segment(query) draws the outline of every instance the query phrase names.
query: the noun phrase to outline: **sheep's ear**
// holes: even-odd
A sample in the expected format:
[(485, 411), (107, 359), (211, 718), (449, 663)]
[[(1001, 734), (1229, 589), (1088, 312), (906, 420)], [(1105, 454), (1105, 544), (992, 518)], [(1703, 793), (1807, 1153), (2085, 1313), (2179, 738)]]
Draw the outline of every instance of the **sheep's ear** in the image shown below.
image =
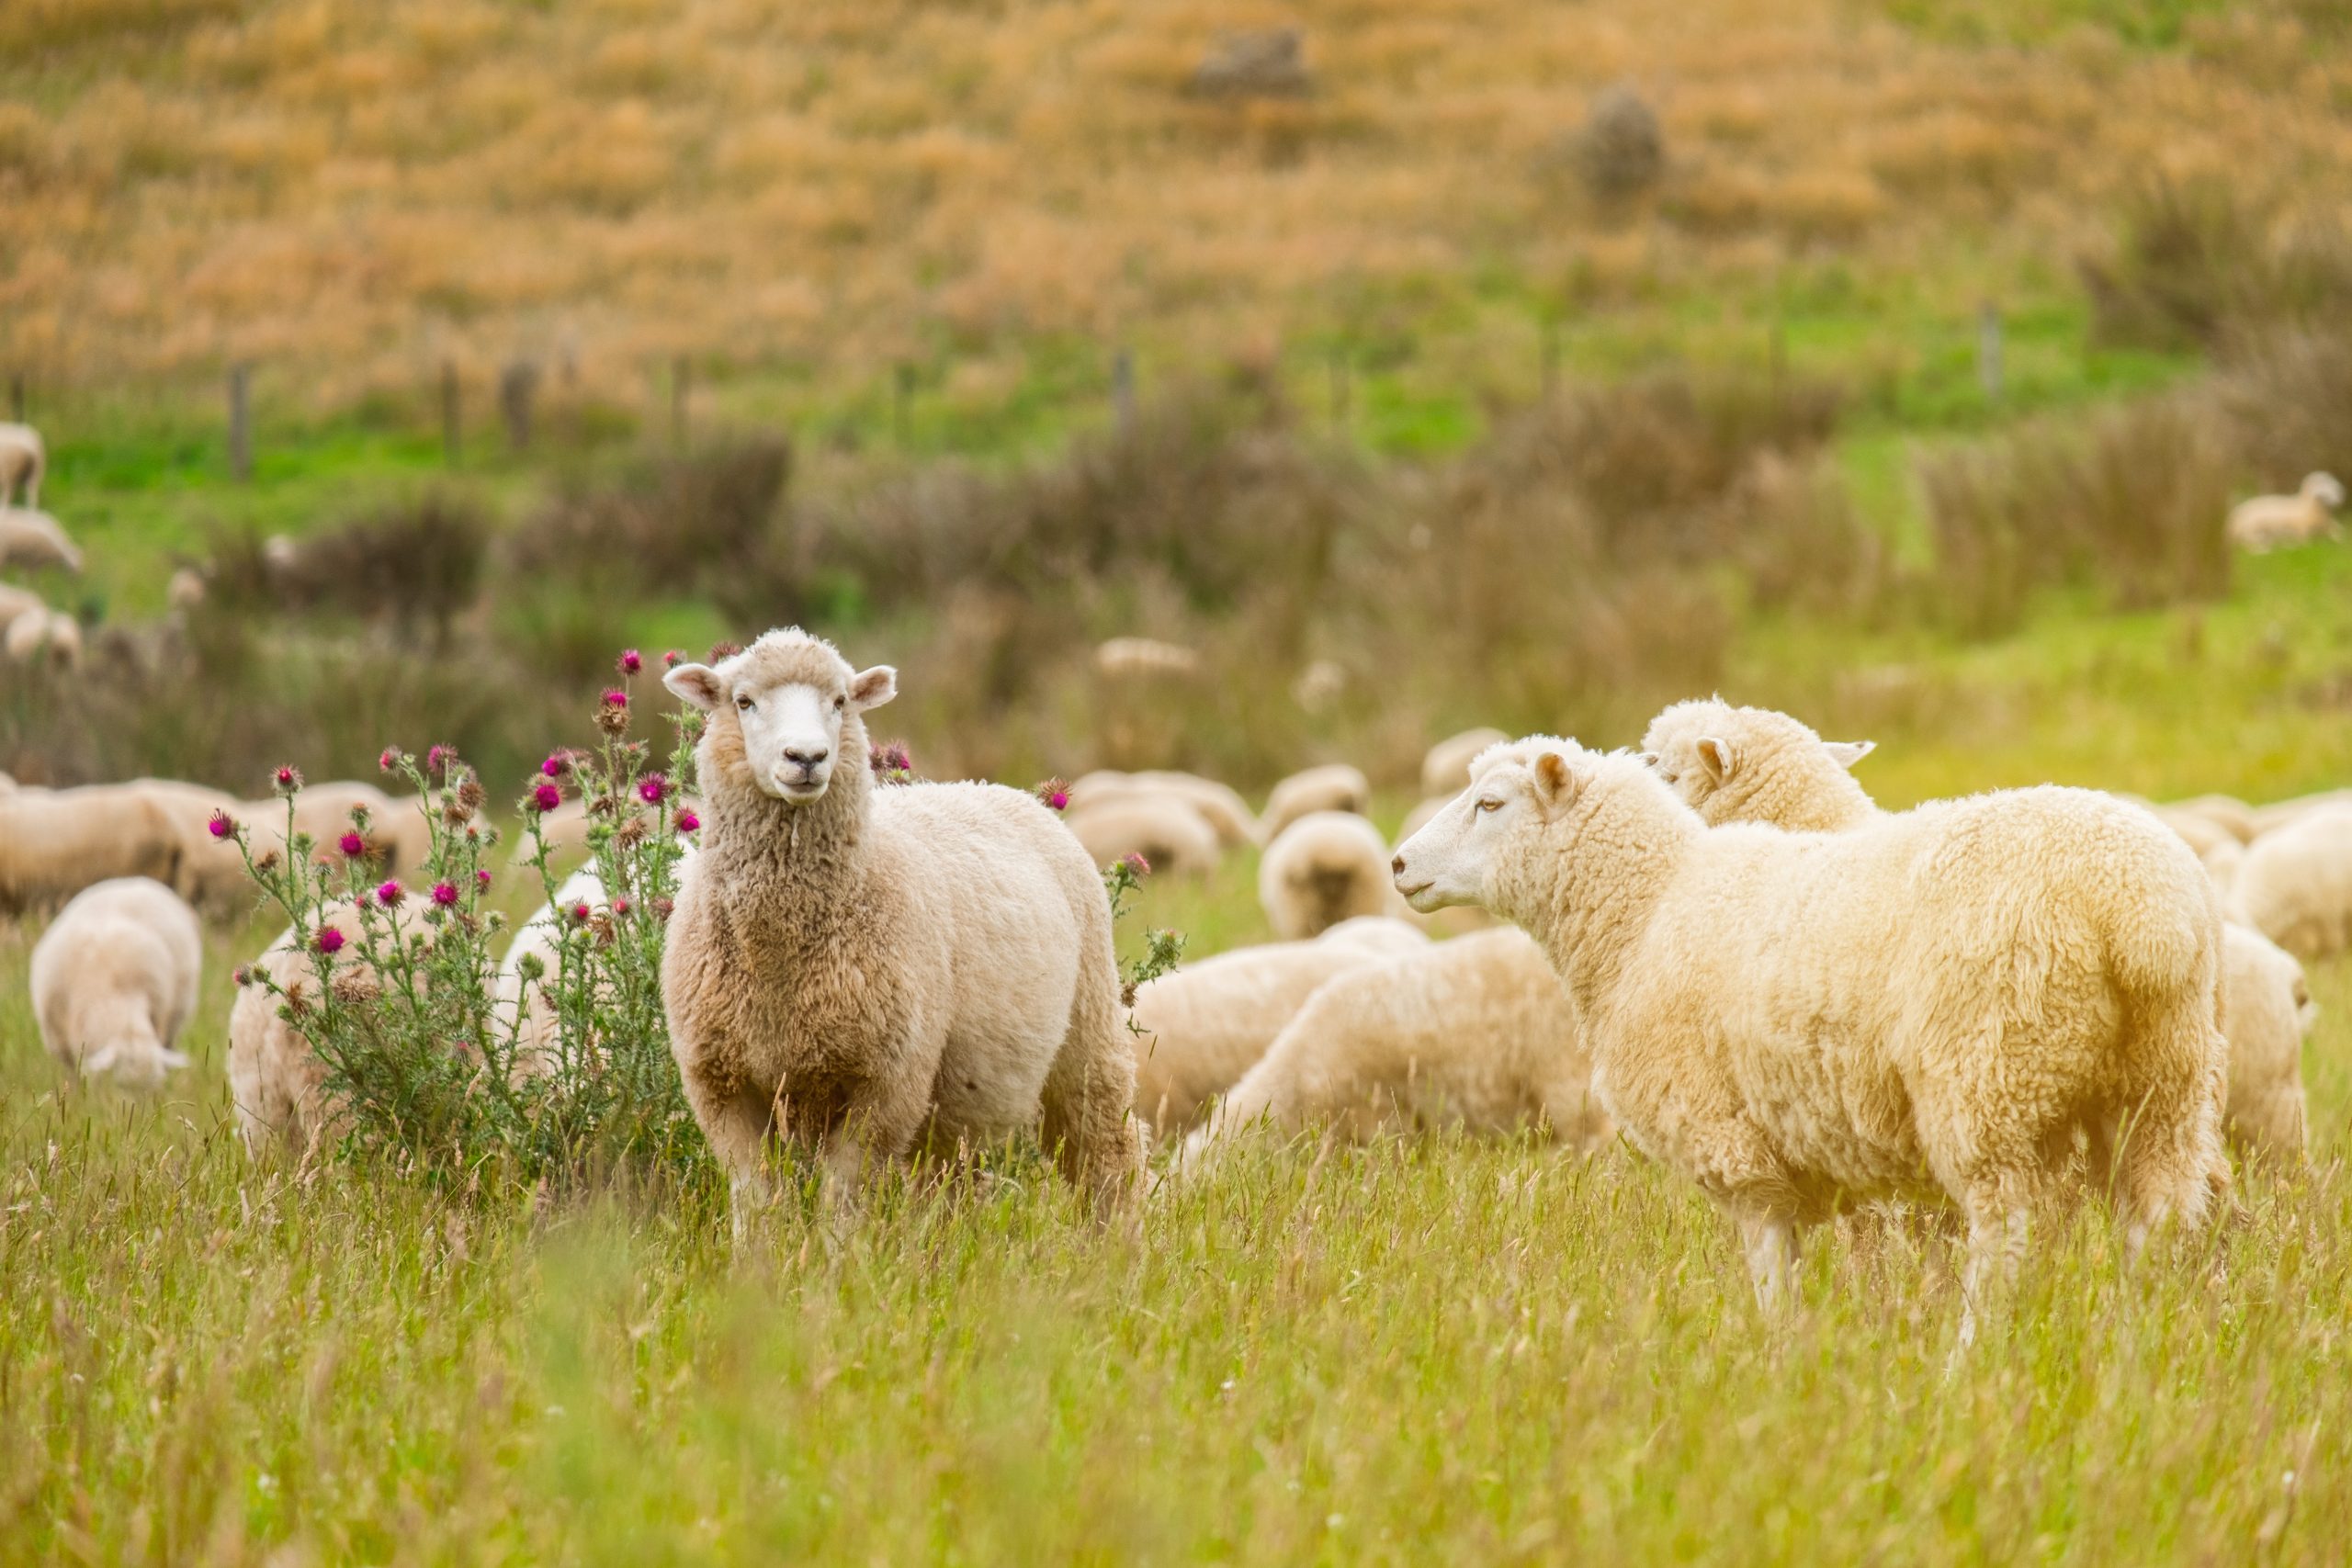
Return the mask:
[(671, 693), (693, 706), (706, 712), (713, 711), (721, 705), (724, 695), (722, 683), (718, 671), (708, 666), (697, 663), (683, 663), (670, 670), (663, 677), (663, 684)]
[(1579, 781), (1564, 756), (1556, 752), (1545, 751), (1536, 757), (1532, 769), (1533, 784), (1539, 800), (1548, 811), (1566, 805), (1575, 799)]
[(1736, 765), (1736, 750), (1729, 743), (1715, 738), (1709, 737), (1700, 739), (1696, 744), (1696, 751), (1702, 767), (1714, 785), (1721, 786), (1732, 773)]
[(1660, 761), (1659, 752), (1645, 750), (1636, 753), (1636, 758), (1644, 766), (1655, 770)]
[(171, 1048), (161, 1048), (159, 1055), (159, 1059), (166, 1069), (175, 1071), (187, 1068), (190, 1064), (190, 1058), (183, 1052)]
[(1823, 750), (1842, 768), (1849, 770), (1875, 749), (1875, 742), (1868, 740), (1855, 741), (1823, 741)]
[(851, 682), (849, 694), (851, 705), (861, 712), (880, 706), (891, 701), (896, 694), (896, 671), (890, 666), (876, 666), (857, 673)]

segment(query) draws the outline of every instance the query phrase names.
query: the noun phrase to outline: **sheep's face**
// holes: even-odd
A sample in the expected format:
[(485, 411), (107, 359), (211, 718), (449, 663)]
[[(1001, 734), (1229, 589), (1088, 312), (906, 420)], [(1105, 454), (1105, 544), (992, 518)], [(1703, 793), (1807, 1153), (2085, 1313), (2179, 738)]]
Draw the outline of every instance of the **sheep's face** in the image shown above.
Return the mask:
[(681, 665), (664, 676), (667, 689), (709, 714), (714, 729), (731, 727), (740, 736), (743, 762), (752, 784), (768, 796), (798, 807), (823, 797), (840, 763), (845, 733), (859, 753), (849, 765), (865, 767), (863, 727), (853, 722), (863, 711), (884, 705), (895, 695), (895, 671), (884, 665), (855, 672), (826, 645), (797, 634), (780, 640), (774, 634), (717, 667)]
[[(1800, 722), (1770, 710), (1735, 707), (1719, 700), (1675, 704), (1655, 718), (1642, 739), (1641, 759), (1681, 800), (1712, 824), (1724, 818), (1708, 810), (1708, 802), (1743, 775), (1754, 758), (1793, 754), (1791, 748), (1814, 748), (1841, 769), (1850, 769), (1873, 749), (1874, 742), (1826, 741)], [(1722, 809), (1736, 811), (1736, 802), (1724, 802)]]
[(1396, 888), (1417, 912), (1429, 913), (1448, 906), (1482, 904), (1493, 907), (1493, 872), (1513, 843), (1537, 829), (1575, 793), (1572, 764), (1564, 751), (1522, 743), (1492, 749), (1479, 759), (1471, 785), (1399, 848), (1391, 864)]

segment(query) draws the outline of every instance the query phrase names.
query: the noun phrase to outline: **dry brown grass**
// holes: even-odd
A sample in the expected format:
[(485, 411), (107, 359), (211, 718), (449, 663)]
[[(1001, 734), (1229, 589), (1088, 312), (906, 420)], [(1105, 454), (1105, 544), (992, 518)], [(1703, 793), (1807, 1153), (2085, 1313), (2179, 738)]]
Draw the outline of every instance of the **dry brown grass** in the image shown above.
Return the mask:
[[(1005, 359), (1035, 334), (1117, 335), (1220, 360), (1334, 326), (1332, 299), (1409, 291), (1434, 320), (1478, 268), (1503, 268), (1538, 293), (1572, 276), (1600, 300), (1770, 286), (1792, 265), (1844, 258), (1965, 301), (1989, 265), (2011, 274), (2087, 250), (2131, 178), (2220, 175), (2309, 209), (2343, 198), (2352, 129), (2334, 109), (2352, 88), (2352, 49), (2278, 6), (2197, 21), (2184, 48), (2152, 53), (2081, 28), (2030, 52), (1944, 42), (1837, 0), (1705, 0), (1668, 7), (1592, 3), (1186, 0), (956, 7), (832, 0), (518, 6), (454, 0), (21, 0), (0, 13), (0, 363), (100, 384), (259, 355), (307, 366), (328, 399), (417, 380), (445, 355), (476, 368), (574, 343), (591, 390), (635, 397), (648, 359), (684, 350), (734, 364), (785, 359), (865, 385), (893, 360), (953, 343), (960, 359)], [(1608, 87), (1623, 81), (1657, 108), (1667, 153), (1655, 189), (1604, 210), (1558, 176), (1560, 148)], [(1217, 99), (1183, 87), (1220, 33), (1296, 25), (1315, 88), (1306, 97)], [(1502, 332), (1457, 314), (1447, 332)]]

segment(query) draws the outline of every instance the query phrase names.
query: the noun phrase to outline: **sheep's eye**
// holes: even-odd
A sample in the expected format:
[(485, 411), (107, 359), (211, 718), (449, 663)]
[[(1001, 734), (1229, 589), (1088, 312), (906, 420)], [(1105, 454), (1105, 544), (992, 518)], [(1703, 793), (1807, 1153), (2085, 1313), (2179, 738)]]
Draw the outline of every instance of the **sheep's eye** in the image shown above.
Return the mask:
[(1498, 798), (1482, 797), (1476, 803), (1476, 810), (1480, 813), (1490, 813), (1501, 808), (1502, 802)]
[(836, 696), (834, 706), (837, 712), (845, 711), (845, 697)]
[(736, 705), (740, 711), (748, 712), (752, 711), (755, 705), (752, 700), (747, 696), (739, 696), (736, 700)]

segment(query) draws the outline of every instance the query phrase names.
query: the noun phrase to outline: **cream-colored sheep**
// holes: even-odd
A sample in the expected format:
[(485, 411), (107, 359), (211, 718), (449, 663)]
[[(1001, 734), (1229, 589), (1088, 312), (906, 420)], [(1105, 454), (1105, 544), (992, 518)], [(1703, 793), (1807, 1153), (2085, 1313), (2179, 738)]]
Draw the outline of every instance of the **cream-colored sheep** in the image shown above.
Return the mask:
[(46, 447), (38, 431), (27, 423), (0, 422), (0, 506), (39, 507), (40, 486), (46, 471)]
[(45, 609), (16, 615), (7, 624), (5, 632), (0, 634), (0, 649), (11, 663), (22, 665), (39, 662), (68, 670), (79, 664), (83, 651), (83, 637), (79, 624), (68, 614)]
[(106, 1077), (129, 1088), (152, 1090), (189, 1060), (174, 1044), (194, 1010), (202, 961), (201, 935), (193, 911), (164, 884), (145, 877), (126, 877), (94, 884), (70, 900), (33, 949), (28, 985), (40, 1034), (52, 1057), (79, 1076)]
[(1082, 811), (1133, 796), (1173, 796), (1186, 802), (1215, 829), (1221, 843), (1230, 848), (1260, 840), (1259, 823), (1239, 794), (1226, 784), (1186, 773), (1159, 770), (1125, 773), (1099, 769), (1083, 776), (1069, 787), (1069, 810)]
[[(517, 931), (500, 965), (493, 989), (501, 1030), (512, 1024), (515, 1029), (514, 1075), (531, 1076), (553, 1070), (557, 1044), (557, 1010), (546, 989), (560, 977), (561, 935), (565, 923), (578, 919), (575, 911), (584, 907), (593, 914), (609, 908), (602, 880), (593, 866), (576, 871), (559, 886), (552, 900), (541, 906)], [(539, 978), (531, 981), (525, 974), (525, 959), (536, 957), (542, 970)]]
[[(1786, 828), (1780, 812), (1829, 832), (1862, 826), (1884, 816), (1847, 773), (1855, 749), (1822, 740), (1808, 727), (1784, 714), (1712, 702), (1677, 705), (1654, 721), (1643, 743), (1654, 767), (1708, 822), (1753, 821)], [(2288, 1107), (2293, 1107), (2293, 1150), (2302, 1149), (2300, 1032), (2280, 1045), (2281, 1021), (2298, 1016), (2292, 993), (2303, 987), (2301, 967), (2261, 937), (2241, 925), (2224, 925), (2221, 1002), (2229, 1058), (2224, 1130), (2244, 1144), (2284, 1153)], [(2180, 816), (2203, 826), (2210, 848), (2199, 856), (2226, 910), (2232, 909), (2234, 874), (2245, 853), (2237, 840), (2196, 811), (2182, 809)], [(1711, 747), (1730, 777), (1710, 771), (1702, 750)]]
[[(2352, 804), (2352, 789), (2340, 788), (2323, 791), (2252, 807), (2250, 815), (2255, 839), (2258, 839), (2287, 826), (2312, 811), (2323, 807)], [(5, 609), (0, 609), (0, 615), (5, 615)]]
[(1409, 811), (1397, 833), (1396, 841), (1400, 844), (1409, 838), (1453, 802), (1452, 795), (1427, 798), (1419, 802)]
[(166, 602), (168, 609), (184, 614), (200, 606), (209, 594), (205, 575), (193, 567), (181, 567), (174, 571), (167, 582)]
[[(325, 1089), (329, 1067), (305, 1035), (283, 1015), (285, 1004), (256, 978), (242, 986), (230, 1012), (228, 1073), (232, 1103), (248, 1152), (257, 1157), (275, 1144), (305, 1152), (334, 1136), (339, 1118)], [(311, 948), (299, 944), (290, 927), (253, 962), (254, 975), (266, 975), (291, 997), (316, 1001), (322, 961)], [(344, 933), (345, 946), (324, 964), (331, 978), (360, 966), (360, 921), (347, 909), (330, 911), (325, 924)]]
[(2234, 879), (2233, 898), (2245, 921), (2294, 955), (2306, 960), (2330, 956), (2352, 945), (2352, 805), (2316, 806), (2281, 828), (2263, 835), (2248, 850)]
[(1308, 939), (1350, 918), (1398, 912), (1387, 871), (1388, 851), (1377, 829), (1365, 818), (1344, 811), (1316, 812), (1296, 820), (1268, 845), (1260, 865), (1258, 896), (1273, 934), (1285, 941)]
[(2259, 834), (2253, 807), (2238, 797), (2218, 793), (2209, 793), (2168, 803), (2168, 810), (2196, 814), (2224, 830), (2242, 844), (2249, 843)]
[(23, 912), (55, 908), (86, 886), (117, 877), (145, 877), (176, 886), (183, 840), (165, 804), (144, 793), (118, 785), (57, 790), (22, 790), (0, 795), (0, 912)]
[(1097, 671), (1109, 678), (1119, 679), (1137, 677), (1188, 677), (1199, 671), (1200, 657), (1193, 649), (1140, 636), (1110, 638), (1098, 646), (1094, 654)]
[(1521, 931), (1502, 928), (1463, 937), (1393, 961), (1347, 969), (1317, 989), (1185, 1146), (1184, 1164), (1196, 1166), (1216, 1144), (1261, 1123), (1288, 1130), (1327, 1120), (1358, 1141), (1396, 1127), (1509, 1133), (1532, 1128), (1588, 1153), (1606, 1144), (1613, 1129), (1591, 1086), (1591, 1065), (1568, 998), (1540, 945)]
[(1542, 941), (1583, 1022), (1602, 1103), (1640, 1148), (1693, 1179), (1738, 1222), (1763, 1301), (1784, 1298), (1801, 1227), (1828, 1215), (1844, 1197), (1940, 1189), (1969, 1221), (1971, 1287), (2025, 1247), (2029, 1217), (2045, 1200), (2079, 1198), (2067, 1155), (2078, 1129), (2115, 1157), (2117, 1187), (2134, 1250), (2165, 1221), (2198, 1226), (2228, 1173), (2217, 1130), (2225, 1046), (2215, 1025), (2222, 926), (2213, 890), (2188, 849), (2139, 809), (2094, 792), (2039, 787), (1938, 803), (1836, 832), (1791, 833), (1752, 823), (1710, 828), (1641, 760), (1536, 737), (1485, 755), (1470, 790), (1398, 852), (1396, 881), (1417, 909), (1476, 900)]
[(1424, 796), (1449, 800), (1468, 784), (1471, 765), (1479, 754), (1492, 746), (1505, 743), (1511, 738), (1493, 728), (1477, 728), (1457, 733), (1431, 746), (1425, 755), (1421, 770), (1421, 792)]
[(2338, 480), (2323, 471), (2307, 475), (2294, 496), (2267, 495), (2252, 498), (2234, 506), (2228, 516), (2227, 536), (2232, 542), (2253, 553), (2265, 553), (2282, 545), (2301, 544), (2318, 536), (2341, 533), (2333, 513), (2345, 502), (2345, 492)]
[(1177, 875), (1204, 875), (1214, 871), (1223, 859), (1221, 846), (1216, 831), (1189, 803), (1178, 797), (1132, 795), (1115, 797), (1110, 803), (1068, 812), (1065, 821), (1096, 865), (1106, 867), (1133, 854), (1142, 855), (1153, 872)]
[(1430, 946), (1428, 938), (1408, 922), (1382, 917), (1362, 917), (1336, 925), (1313, 941), (1279, 942), (1239, 948), (1180, 968), (1139, 987), (1129, 1016), (1136, 1032), (1136, 1113), (1161, 1133), (1189, 1125), (1213, 1100), (1248, 1071), (1309, 995), (1332, 976), (1360, 965), (1385, 961)]
[(28, 507), (0, 506), (0, 567), (56, 567), (79, 574), (84, 565), (82, 553), (52, 515)]
[(1264, 841), (1271, 843), (1293, 824), (1309, 814), (1327, 811), (1362, 815), (1370, 809), (1371, 787), (1361, 771), (1348, 764), (1331, 764), (1308, 769), (1282, 780), (1273, 788), (1260, 819), (1260, 830)]
[(1102, 1208), (1129, 1201), (1144, 1163), (1143, 1130), (1132, 1115), (1135, 1060), (1121, 1012), (1109, 905), (1096, 867), (1051, 811), (1023, 791), (966, 783), (878, 787), (871, 777), (863, 714), (895, 695), (896, 673), (885, 666), (854, 672), (831, 645), (797, 630), (774, 631), (715, 668), (682, 663), (664, 678), (669, 691), (709, 715), (696, 756), (707, 800), (701, 852), (684, 865), (663, 958), (662, 987), (674, 1053), (696, 1118), (741, 1193), (767, 1187), (766, 1142), (776, 1135), (819, 1150), (833, 1201), (849, 1201), (879, 1163), (1036, 1127), (1068, 1175)]
[(29, 590), (6, 583), (0, 583), (0, 634), (5, 634), (19, 617), (34, 615), (48, 615), (48, 606), (40, 595)]

